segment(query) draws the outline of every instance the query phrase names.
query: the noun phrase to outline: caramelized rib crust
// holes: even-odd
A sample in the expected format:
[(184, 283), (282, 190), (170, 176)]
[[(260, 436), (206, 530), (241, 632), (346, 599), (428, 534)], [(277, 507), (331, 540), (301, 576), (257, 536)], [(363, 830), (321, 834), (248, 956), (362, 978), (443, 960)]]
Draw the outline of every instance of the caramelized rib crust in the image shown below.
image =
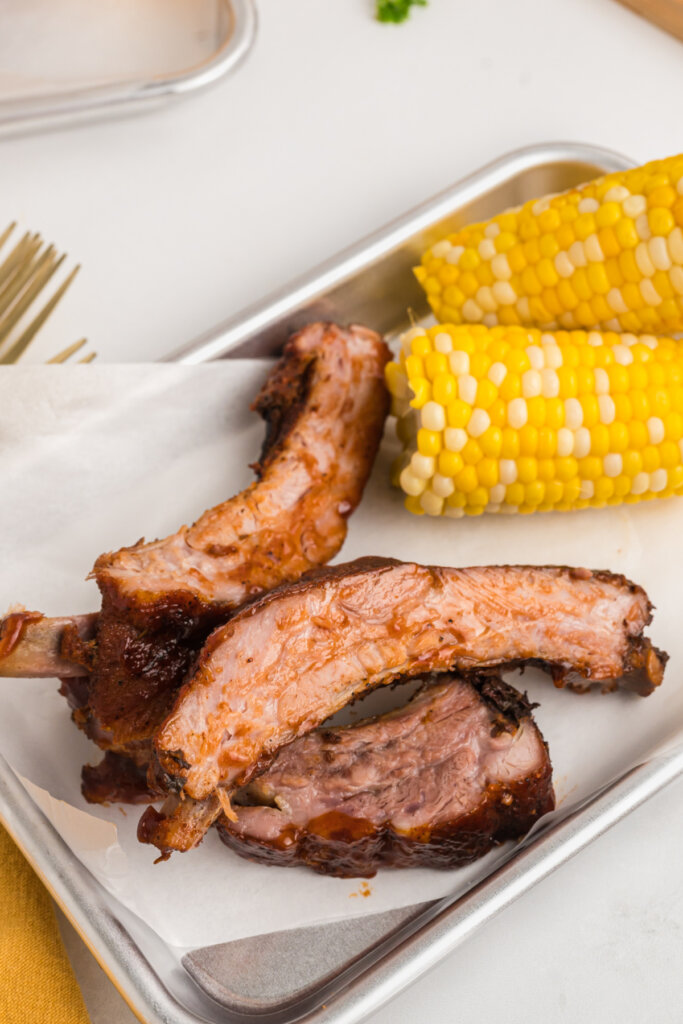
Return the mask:
[(501, 842), (523, 836), (541, 816), (554, 808), (550, 761), (544, 741), (531, 716), (529, 704), (520, 694), (497, 678), (462, 679), (442, 677), (401, 709), (345, 728), (316, 730), (282, 750), (271, 767), (236, 798), (236, 822), (220, 817), (218, 826), (222, 840), (240, 855), (261, 862), (286, 866), (306, 865), (321, 873), (345, 877), (373, 876), (379, 867), (427, 866), (447, 869), (472, 862)]
[(279, 748), (308, 732), (367, 689), (427, 672), (460, 671), (531, 662), (550, 667), (557, 685), (577, 680), (581, 686), (596, 682), (611, 688), (622, 677), (638, 692), (645, 695), (661, 682), (665, 659), (641, 634), (651, 618), (648, 597), (642, 589), (617, 574), (559, 567), (483, 567), (467, 569), (428, 567), (386, 559), (362, 559), (345, 565), (318, 570), (297, 583), (279, 588), (256, 600), (208, 638), (191, 678), (183, 687), (154, 741), (159, 781), (164, 789), (203, 801), (218, 788), (230, 793), (264, 770)]
[[(173, 696), (210, 631), (227, 619), (246, 600), (331, 559), (341, 547), (347, 531), (346, 519), (360, 500), (379, 445), (389, 402), (382, 375), (390, 351), (377, 334), (358, 326), (345, 330), (331, 324), (312, 324), (292, 338), (253, 406), (267, 421), (267, 435), (260, 461), (255, 466), (258, 478), (245, 492), (208, 511), (195, 523), (162, 540), (139, 544), (100, 556), (93, 571), (103, 597), (97, 632), (97, 652), (86, 699), (72, 692), (76, 720), (102, 748), (120, 751), (140, 762), (149, 757), (151, 735), (170, 708)], [(64, 681), (66, 691), (83, 689)]]

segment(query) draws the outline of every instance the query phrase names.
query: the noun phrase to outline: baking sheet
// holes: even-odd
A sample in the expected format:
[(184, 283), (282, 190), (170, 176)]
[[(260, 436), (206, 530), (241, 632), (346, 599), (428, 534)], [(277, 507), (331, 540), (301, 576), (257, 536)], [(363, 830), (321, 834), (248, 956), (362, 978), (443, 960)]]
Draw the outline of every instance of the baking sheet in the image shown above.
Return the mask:
[[(170, 532), (251, 481), (248, 465), (259, 449), (263, 427), (247, 407), (271, 364), (258, 360), (239, 360), (208, 366), (19, 367), (0, 372), (0, 470), (5, 498), (0, 519), (0, 609), (18, 601), (51, 614), (85, 611), (98, 607), (96, 585), (83, 579), (100, 551)], [(139, 808), (91, 808), (79, 794), (80, 764), (98, 759), (97, 749), (70, 723), (67, 706), (52, 681), (0, 680), (0, 743), (6, 759), (29, 782), (58, 800), (44, 807), (56, 828), (105, 888), (152, 927), (167, 943), (184, 948), (403, 906), (465, 890), (508, 850), (460, 872), (384, 871), (368, 883), (322, 878), (308, 871), (253, 865), (231, 854), (212, 833), (199, 850), (154, 867), (154, 850), (135, 841)], [(412, 517), (403, 510), (401, 496), (388, 485), (388, 466), (397, 445), (388, 435), (338, 561), (370, 553), (451, 565), (506, 562), (560, 562), (618, 570), (644, 584), (658, 608), (650, 634), (672, 656), (663, 690), (644, 700), (628, 693), (579, 695), (555, 690), (546, 676), (529, 671), (521, 683), (541, 703), (535, 715), (550, 745), (558, 793), (564, 812), (676, 735), (683, 706), (679, 669), (683, 655), (677, 608), (683, 505), (676, 500), (574, 513), (451, 521)], [(192, 893), (192, 899), (169, 898), (180, 892)]]

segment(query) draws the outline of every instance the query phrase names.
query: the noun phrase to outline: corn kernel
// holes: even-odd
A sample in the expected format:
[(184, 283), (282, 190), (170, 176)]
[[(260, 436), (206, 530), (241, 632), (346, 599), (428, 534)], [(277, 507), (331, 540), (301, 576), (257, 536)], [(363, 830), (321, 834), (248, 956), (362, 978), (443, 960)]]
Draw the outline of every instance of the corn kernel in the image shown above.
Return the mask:
[(462, 455), (458, 452), (445, 449), (439, 453), (438, 460), (438, 466), (439, 472), (443, 477), (453, 478), (464, 468), (464, 461)]

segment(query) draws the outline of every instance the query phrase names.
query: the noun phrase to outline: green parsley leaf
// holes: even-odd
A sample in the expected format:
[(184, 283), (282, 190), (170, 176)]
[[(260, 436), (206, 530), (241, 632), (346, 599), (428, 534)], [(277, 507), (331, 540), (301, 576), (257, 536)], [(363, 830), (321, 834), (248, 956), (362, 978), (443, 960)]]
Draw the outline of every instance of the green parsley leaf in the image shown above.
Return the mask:
[(376, 0), (376, 18), (381, 22), (388, 22), (399, 23), (404, 21), (410, 16), (410, 10), (413, 5), (420, 6), (427, 6), (427, 0)]

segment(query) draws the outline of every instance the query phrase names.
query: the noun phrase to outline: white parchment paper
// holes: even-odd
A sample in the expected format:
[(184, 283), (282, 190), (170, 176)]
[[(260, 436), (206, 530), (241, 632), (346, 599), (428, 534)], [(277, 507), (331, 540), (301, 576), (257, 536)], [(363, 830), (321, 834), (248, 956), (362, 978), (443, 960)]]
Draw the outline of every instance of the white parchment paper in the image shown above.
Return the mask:
[[(0, 370), (0, 613), (16, 601), (51, 615), (97, 610), (98, 589), (84, 579), (100, 552), (167, 534), (250, 483), (263, 432), (259, 419), (248, 408), (268, 370), (268, 362), (240, 360), (195, 367), (139, 366), (14, 367)], [(155, 851), (135, 840), (139, 807), (90, 807), (80, 795), (80, 767), (99, 760), (99, 752), (74, 726), (54, 681), (0, 679), (0, 750), (63, 838), (106, 889), (174, 946), (191, 947), (393, 908), (464, 891), (508, 851), (500, 851), (471, 868), (450, 872), (421, 870), (379, 872), (369, 883), (320, 877), (309, 870), (268, 867), (249, 863), (226, 849), (212, 831), (199, 849), (154, 866)], [(550, 746), (560, 806), (566, 809), (677, 736), (683, 726), (683, 622), (680, 575), (683, 558), (683, 501), (672, 499), (615, 509), (453, 521), (411, 517), (387, 479), (395, 442), (386, 439), (361, 505), (351, 519), (349, 535), (338, 562), (371, 553), (435, 564), (560, 563), (621, 571), (646, 587), (657, 608), (649, 635), (672, 655), (662, 689), (647, 699), (624, 693), (579, 695), (555, 690), (547, 676), (531, 671), (515, 682), (541, 704), (535, 716)]]

